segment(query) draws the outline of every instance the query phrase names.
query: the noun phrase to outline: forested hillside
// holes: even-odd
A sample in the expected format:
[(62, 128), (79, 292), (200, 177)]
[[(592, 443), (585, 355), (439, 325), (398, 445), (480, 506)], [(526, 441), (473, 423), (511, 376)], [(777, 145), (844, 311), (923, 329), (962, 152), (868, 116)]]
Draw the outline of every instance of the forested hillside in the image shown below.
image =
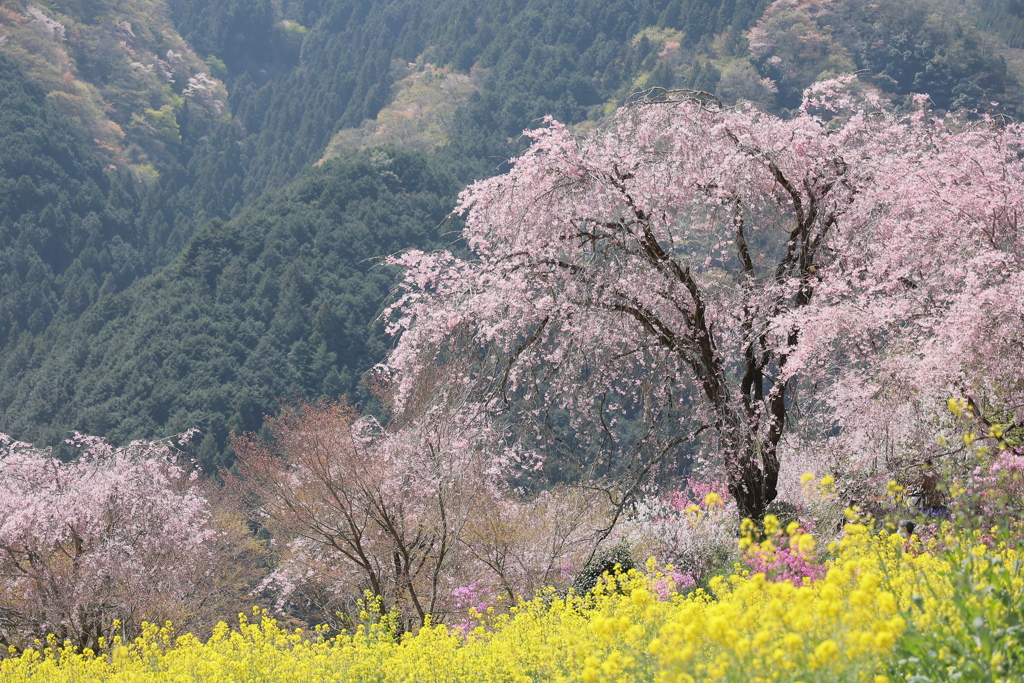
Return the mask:
[(776, 105), (791, 109), (799, 104), (802, 90), (822, 75), (858, 71), (885, 95), (903, 99), (914, 93), (927, 93), (935, 107), (945, 110), (990, 109), (994, 100), (1002, 110), (1017, 113), (1022, 103), (1019, 85), (998, 50), (998, 43), (977, 30), (963, 3), (907, 1), (866, 3), (855, 0), (839, 0), (827, 3), (773, 3), (749, 35), (750, 50), (760, 73), (772, 79), (778, 89)]
[(1004, 40), (1011, 48), (1024, 48), (1024, 4), (1016, 0), (980, 0), (980, 19), (979, 24), (984, 28), (994, 33)]
[[(459, 187), (505, 168), (501, 162), (524, 148), (520, 133), (548, 114), (582, 131), (596, 125), (639, 89), (682, 87), (714, 92), (728, 104), (747, 100), (785, 117), (797, 106), (802, 89), (821, 77), (860, 69), (865, 83), (904, 108), (911, 92), (927, 91), (938, 109), (982, 108), (1015, 113), (1021, 101), (1019, 83), (999, 51), (1016, 39), (992, 18), (1014, 15), (1013, 3), (964, 7), (935, 0), (802, 2), (755, 0), (542, 0), (470, 2), (466, 0), (262, 0), (30, 3), (6, 0), (0, 5), (0, 259), (0, 432), (53, 445), (76, 429), (123, 439), (160, 436), (195, 425), (210, 437), (199, 443), (203, 464), (229, 464), (228, 433), (260, 428), (261, 416), (297, 392), (309, 397), (344, 394), (365, 405), (360, 375), (382, 357), (388, 343), (372, 324), (394, 282), (378, 259), (401, 248), (438, 246)], [(352, 154), (344, 150), (409, 138), (387, 132), (387, 122), (424, 116), (424, 100), (434, 112), (430, 131), (410, 143), (427, 151), (413, 154), (397, 149)], [(460, 89), (420, 91), (451, 77)]]
[(0, 274), (0, 346), (15, 344), (22, 334), (39, 335), (54, 321), (72, 321), (103, 294), (115, 292), (146, 272), (133, 229), (134, 198), (131, 184), (105, 173), (100, 161), (67, 119), (50, 107), (41, 88), (27, 78), (14, 63), (0, 54)]
[(144, 434), (176, 433), (197, 425), (207, 436), (197, 453), (204, 465), (224, 465), (217, 455), (230, 434), (261, 429), (261, 416), (296, 392), (306, 396), (348, 396), (365, 404), (367, 395), (359, 377), (387, 349), (380, 328), (371, 325), (393, 284), (393, 269), (382, 267), (381, 255), (412, 247), (431, 249), (443, 244), (442, 232), (453, 228), (445, 219), (460, 185), (435, 159), (396, 149), (379, 149), (342, 157), (307, 172), (285, 190), (271, 192), (229, 223), (210, 222), (169, 266), (122, 293), (104, 298), (76, 321), (42, 338), (48, 353), (34, 355), (13, 353), (7, 360), (9, 376), (17, 376), (13, 366), (32, 370), (5, 385), (2, 407), (11, 430), (26, 432), (43, 427), (42, 437), (56, 443), (67, 429), (106, 434), (118, 442)]

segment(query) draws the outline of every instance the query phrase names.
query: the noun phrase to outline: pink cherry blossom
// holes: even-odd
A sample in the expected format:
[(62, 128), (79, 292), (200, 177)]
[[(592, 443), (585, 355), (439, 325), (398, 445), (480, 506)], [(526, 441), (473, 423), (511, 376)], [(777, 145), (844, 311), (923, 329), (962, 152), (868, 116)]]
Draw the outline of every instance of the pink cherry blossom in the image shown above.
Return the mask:
[[(950, 392), (973, 392), (1020, 407), (1020, 373), (1004, 370), (1021, 356), (1022, 238), (1018, 226), (1023, 185), (1020, 125), (993, 120), (935, 119), (924, 109), (926, 98), (906, 117), (876, 109), (879, 101), (849, 95), (852, 76), (814, 85), (798, 115), (787, 121), (750, 107), (725, 108), (701, 98), (677, 97), (625, 107), (593, 134), (579, 139), (553, 119), (527, 134), (534, 142), (505, 174), (474, 184), (463, 193), (456, 212), (464, 216), (467, 254), (409, 252), (393, 260), (405, 268), (403, 285), (385, 316), (398, 341), (383, 369), (394, 381), (397, 408), (427, 370), (444, 366), (497, 423), (526, 462), (531, 452), (579, 462), (584, 477), (624, 471), (636, 482), (674, 461), (681, 470), (698, 443), (705, 462), (719, 466), (743, 515), (759, 516), (777, 494), (780, 454), (798, 402), (808, 425), (819, 425), (816, 438), (838, 432), (844, 453), (870, 454), (873, 425), (900, 412), (877, 395), (888, 385), (904, 409), (909, 395), (926, 398), (925, 414)], [(898, 431), (919, 442), (917, 420)]]
[(156, 621), (173, 618), (188, 627), (190, 613), (211, 597), (207, 580), (215, 573), (214, 550), (219, 534), (210, 527), (211, 508), (187, 467), (182, 465), (171, 442), (135, 442), (124, 448), (113, 448), (101, 439), (76, 434), (69, 442), (79, 450), (76, 459), (63, 463), (47, 451), (0, 435), (0, 604), (14, 623), (10, 633), (0, 628), (0, 638), (11, 645), (51, 633), (80, 647), (96, 647), (99, 636), (108, 635), (117, 619), (128, 634), (143, 620)]

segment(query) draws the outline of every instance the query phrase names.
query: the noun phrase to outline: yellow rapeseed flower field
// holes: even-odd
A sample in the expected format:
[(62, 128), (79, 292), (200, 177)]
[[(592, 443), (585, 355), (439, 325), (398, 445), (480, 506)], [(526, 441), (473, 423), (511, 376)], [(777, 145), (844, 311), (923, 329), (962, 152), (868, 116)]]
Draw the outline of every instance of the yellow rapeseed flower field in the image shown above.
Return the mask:
[[(500, 615), (475, 615), (479, 625), (469, 633), (436, 624), (395, 640), (386, 621), (333, 638), (317, 638), (281, 629), (274, 620), (260, 613), (232, 628), (222, 623), (205, 643), (190, 635), (174, 637), (169, 627), (148, 626), (134, 643), (112, 642), (102, 653), (78, 652), (52, 641), (0, 661), (0, 683), (39, 681), (58, 683), (239, 682), (332, 681), (520, 683), (546, 681), (688, 683), (714, 681), (827, 683), (831, 681), (885, 683), (897, 668), (896, 655), (906, 634), (940, 632), (968, 645), (965, 651), (936, 653), (950, 660), (940, 667), (963, 665), (965, 657), (987, 658), (990, 673), (1005, 669), (1003, 650), (987, 652), (972, 637), (978, 623), (963, 606), (972, 601), (991, 626), (1007, 620), (1024, 592), (1020, 558), (1014, 549), (967, 534), (939, 539), (943, 552), (850, 523), (822, 579), (797, 586), (789, 582), (774, 583), (740, 569), (711, 581), (709, 588), (684, 595), (664, 591), (669, 578), (654, 571), (610, 576), (586, 597), (547, 592)], [(998, 600), (985, 582), (994, 567), (1002, 569), (1005, 589)], [(974, 595), (957, 585), (958, 567), (966, 570)]]

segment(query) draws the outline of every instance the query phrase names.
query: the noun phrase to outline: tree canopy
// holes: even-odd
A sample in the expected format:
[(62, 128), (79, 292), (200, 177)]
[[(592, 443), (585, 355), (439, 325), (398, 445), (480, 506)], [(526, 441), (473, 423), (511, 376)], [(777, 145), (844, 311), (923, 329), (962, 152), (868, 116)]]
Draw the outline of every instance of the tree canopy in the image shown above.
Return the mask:
[[(392, 332), (402, 335), (382, 370), (395, 382), (398, 405), (419, 374), (435, 365), (450, 369), (454, 381), (472, 388), (481, 410), (498, 417), (525, 460), (571, 455), (583, 448), (629, 465), (633, 488), (664, 458), (679, 457), (683, 443), (700, 435), (705, 455), (719, 461), (742, 514), (759, 517), (777, 494), (780, 445), (789, 425), (799, 383), (805, 378), (826, 382), (830, 375), (792, 357), (813, 347), (849, 358), (861, 351), (860, 362), (842, 364), (840, 387), (871, 385), (895, 371), (885, 364), (902, 357), (906, 362), (965, 333), (964, 320), (951, 321), (966, 289), (990, 298), (989, 307), (1011, 305), (1019, 285), (1018, 216), (1021, 128), (988, 121), (970, 127), (954, 117), (933, 120), (921, 109), (907, 121), (885, 111), (854, 111), (847, 78), (810, 88), (800, 114), (787, 121), (750, 107), (726, 108), (703, 97), (673, 96), (624, 109), (595, 134), (578, 140), (556, 121), (530, 134), (534, 143), (507, 174), (474, 184), (462, 196), (458, 211), (466, 215), (465, 239), (471, 256), (411, 251), (396, 261), (406, 268), (402, 294), (389, 309)], [(976, 322), (970, 329), (1002, 347), (1020, 339), (1020, 328), (1003, 317), (984, 333)], [(847, 437), (862, 428), (848, 419), (842, 423)], [(874, 369), (857, 385), (848, 381), (867, 367)], [(961, 353), (972, 358), (985, 347), (976, 343)], [(634, 423), (630, 431), (615, 426), (618, 421)], [(994, 264), (979, 271), (980, 257)], [(859, 106), (878, 106), (870, 97)]]

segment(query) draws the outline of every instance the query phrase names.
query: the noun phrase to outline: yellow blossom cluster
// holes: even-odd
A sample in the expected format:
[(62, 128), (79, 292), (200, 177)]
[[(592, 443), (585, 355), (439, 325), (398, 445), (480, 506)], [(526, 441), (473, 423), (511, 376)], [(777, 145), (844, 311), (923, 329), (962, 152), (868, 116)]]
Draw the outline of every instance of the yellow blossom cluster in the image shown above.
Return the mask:
[(991, 681), (995, 683), (1016, 683), (1024, 678), (1024, 554), (1018, 545), (1023, 529), (1019, 521), (1005, 525), (959, 532), (950, 521), (942, 525), (939, 535), (925, 546), (926, 551), (904, 555), (901, 560), (912, 558), (922, 573), (913, 593), (907, 585), (901, 597), (903, 604), (910, 602), (911, 623), (901, 648), (913, 672), (936, 681)]
[[(729, 576), (713, 579), (707, 589), (659, 598), (671, 576), (655, 572), (608, 576), (589, 596), (560, 595), (551, 589), (503, 614), (476, 615), (479, 625), (468, 633), (436, 624), (396, 639), (387, 620), (332, 638), (287, 631), (260, 612), (251, 621), (243, 617), (234, 629), (222, 623), (205, 643), (190, 635), (174, 638), (170, 627), (148, 626), (140, 638), (128, 644), (115, 640), (100, 653), (76, 652), (53, 641), (0, 660), (0, 683), (31, 681), (96, 683), (301, 681), (594, 682), (817, 682), (841, 681), (886, 683), (896, 670), (896, 656), (906, 633), (944, 632), (972, 644), (974, 618), (958, 609), (954, 596), (967, 590), (956, 584), (957, 569), (948, 557), (894, 534), (876, 533), (865, 525), (849, 524), (843, 540), (831, 547), (834, 554), (824, 578), (798, 586), (737, 569)], [(978, 594), (960, 597), (977, 603), (979, 614), (999, 620), (984, 581), (993, 567), (1004, 567), (1007, 609), (1024, 594), (1017, 552), (997, 544), (989, 546), (966, 535), (959, 539), (940, 539), (945, 548), (959, 546)], [(968, 654), (950, 649), (947, 672)], [(991, 648), (981, 653), (1002, 667), (1001, 652)]]

